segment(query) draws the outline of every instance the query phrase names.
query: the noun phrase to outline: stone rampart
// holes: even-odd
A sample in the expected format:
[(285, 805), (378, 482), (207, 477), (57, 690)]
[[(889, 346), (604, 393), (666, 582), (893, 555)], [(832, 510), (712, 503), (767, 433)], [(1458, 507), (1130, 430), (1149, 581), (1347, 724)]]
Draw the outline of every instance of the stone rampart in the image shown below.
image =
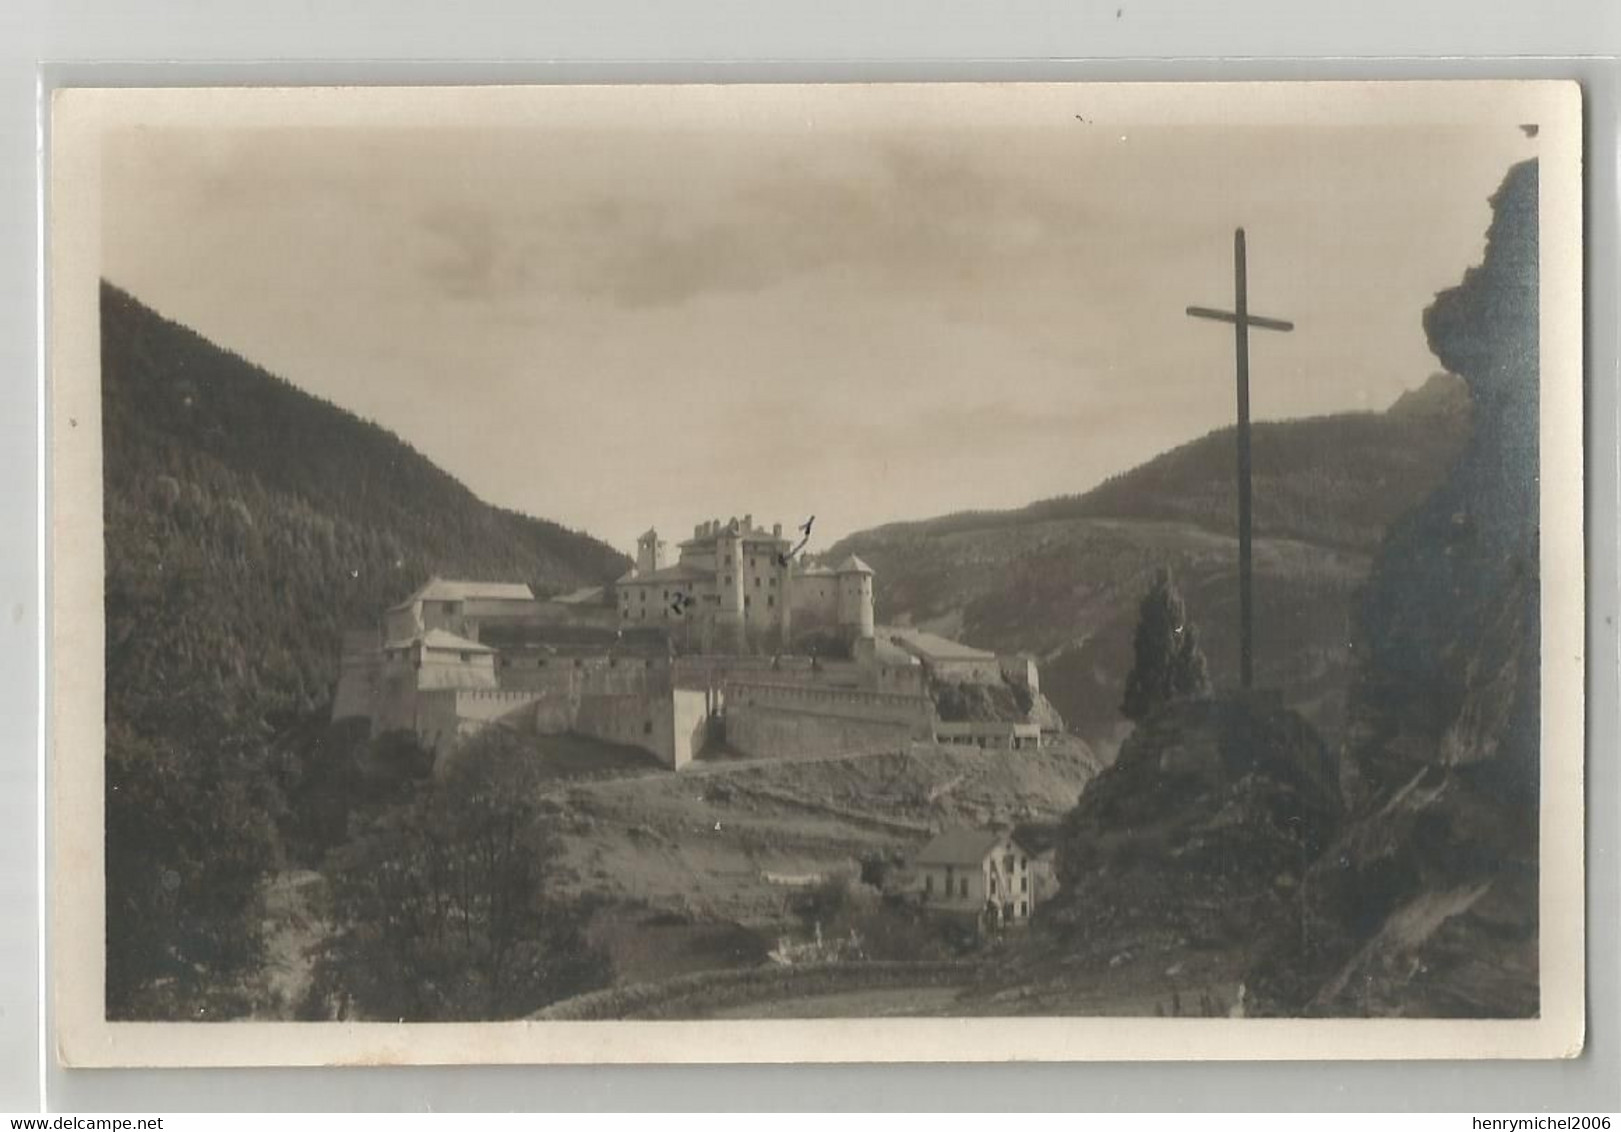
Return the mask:
[(925, 696), (851, 689), (734, 681), (725, 688), (725, 731), (727, 743), (740, 752), (757, 757), (795, 758), (826, 754), (872, 753), (903, 749), (912, 740), (932, 737), (933, 703)]

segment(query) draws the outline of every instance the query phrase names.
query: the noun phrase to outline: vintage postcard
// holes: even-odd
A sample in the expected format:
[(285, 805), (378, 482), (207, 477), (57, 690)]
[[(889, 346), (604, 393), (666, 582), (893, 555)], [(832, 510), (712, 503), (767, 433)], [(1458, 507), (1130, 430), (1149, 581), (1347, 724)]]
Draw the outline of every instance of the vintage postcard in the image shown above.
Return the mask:
[(71, 1065), (1573, 1057), (1584, 1044), (1581, 108), (1573, 83), (1451, 82), (59, 90), (51, 103), (48, 225), (53, 1017), (58, 1055)]

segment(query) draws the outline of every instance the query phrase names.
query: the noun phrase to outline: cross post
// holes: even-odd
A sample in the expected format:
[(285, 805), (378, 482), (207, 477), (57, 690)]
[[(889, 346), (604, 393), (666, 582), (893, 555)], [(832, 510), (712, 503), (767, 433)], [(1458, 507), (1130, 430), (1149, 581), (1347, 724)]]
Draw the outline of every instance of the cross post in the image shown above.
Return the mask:
[(1185, 308), (1188, 315), (1232, 324), (1235, 329), (1237, 402), (1237, 464), (1241, 643), (1240, 648), (1241, 687), (1247, 691), (1253, 684), (1252, 523), (1251, 492), (1251, 456), (1248, 331), (1251, 326), (1288, 333), (1294, 328), (1291, 322), (1249, 314), (1247, 300), (1247, 272), (1245, 231), (1238, 227), (1234, 237), (1234, 308), (1231, 312), (1196, 306)]

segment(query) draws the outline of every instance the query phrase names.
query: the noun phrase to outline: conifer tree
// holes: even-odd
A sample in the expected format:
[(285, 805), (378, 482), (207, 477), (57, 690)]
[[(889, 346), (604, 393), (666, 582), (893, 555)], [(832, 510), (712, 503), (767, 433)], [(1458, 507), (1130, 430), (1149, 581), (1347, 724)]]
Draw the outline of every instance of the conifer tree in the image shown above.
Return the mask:
[(1210, 694), (1210, 683), (1206, 661), (1198, 642), (1196, 629), (1187, 619), (1183, 600), (1168, 569), (1161, 569), (1141, 603), (1135, 638), (1135, 663), (1127, 679), (1121, 712), (1129, 720), (1140, 722), (1162, 706), (1173, 701), (1202, 698)]

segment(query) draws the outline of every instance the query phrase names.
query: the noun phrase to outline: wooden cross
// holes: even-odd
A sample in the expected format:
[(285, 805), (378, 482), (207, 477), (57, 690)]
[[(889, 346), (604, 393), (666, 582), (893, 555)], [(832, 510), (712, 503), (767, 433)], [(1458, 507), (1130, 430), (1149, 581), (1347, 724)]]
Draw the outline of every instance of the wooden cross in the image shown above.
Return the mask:
[(1251, 456), (1249, 390), (1248, 331), (1251, 327), (1287, 332), (1294, 328), (1291, 322), (1249, 314), (1247, 302), (1247, 274), (1245, 232), (1239, 227), (1234, 235), (1234, 310), (1230, 312), (1195, 306), (1186, 307), (1187, 315), (1234, 324), (1235, 330), (1237, 398), (1237, 457), (1241, 647), (1241, 687), (1247, 690), (1253, 686), (1252, 567), (1251, 546)]

